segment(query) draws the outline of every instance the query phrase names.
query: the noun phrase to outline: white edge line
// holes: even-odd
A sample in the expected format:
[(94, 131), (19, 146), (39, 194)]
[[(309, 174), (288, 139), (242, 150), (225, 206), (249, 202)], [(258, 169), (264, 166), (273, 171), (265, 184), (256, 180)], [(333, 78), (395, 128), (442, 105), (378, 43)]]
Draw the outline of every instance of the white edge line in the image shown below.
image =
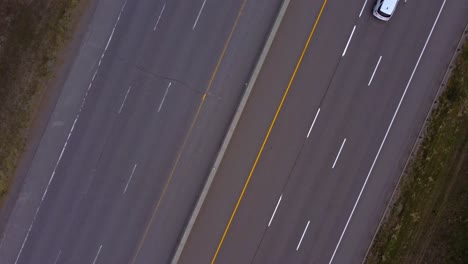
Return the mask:
[(130, 85), (126, 93), (122, 103), (119, 109), (118, 113), (120, 114), (123, 108), (125, 103), (130, 90), (132, 88)]
[(169, 89), (171, 86), (171, 81), (167, 87), (161, 102), (158, 108), (158, 111), (156, 112), (160, 112), (161, 109), (165, 100), (167, 94)]
[(367, 0), (365, 0), (365, 1), (360, 12), (359, 17), (360, 18), (364, 10), (367, 3)]
[(382, 56), (380, 56), (378, 61), (375, 67), (372, 75), (368, 83), (368, 85), (369, 87), (371, 83), (377, 70), (379, 65), (382, 58)]
[[(120, 11), (116, 21), (113, 28), (110, 36), (108, 40), (105, 48), (104, 51), (105, 52), (107, 49), (111, 41), (117, 25), (120, 19), (122, 13), (126, 5), (127, 1), (125, 1)], [(104, 54), (105, 53), (103, 53), (101, 57), (101, 60), (103, 56), (104, 58)]]
[(134, 174), (135, 170), (137, 166), (137, 164), (135, 164), (133, 168), (129, 178), (123, 192), (125, 194), (131, 180)]
[(53, 171), (47, 185), (45, 189), (38, 207), (37, 208), (33, 217), (33, 219), (29, 227), (25, 237), (22, 244), (15, 261), (15, 264), (17, 264), (25, 245), (36, 219), (39, 211), (47, 193), (50, 185), (55, 175), (56, 171), (57, 168), (60, 162), (67, 145), (73, 131), (76, 123), (79, 117), (79, 113), (78, 113), (72, 125), (71, 129), (63, 146), (57, 162), (56, 163)]
[[(48, 191), (48, 189), (55, 175), (56, 170), (61, 160), (63, 154), (73, 131), (76, 123), (79, 117), (82, 110), (88, 94), (91, 87), (93, 83), (92, 79), (86, 91), (76, 117), (62, 149), (57, 162), (56, 162), (55, 166), (42, 197), (37, 208), (32, 220), (19, 251), (16, 258), (14, 264), (17, 264), (28, 238), (36, 219), (45, 197)], [(127, 1), (125, 1), (121, 9), (113, 30), (109, 38), (107, 45), (102, 54), (95, 73), (93, 79), (97, 73), (101, 61), (105, 53), (111, 39), (116, 26), (124, 9), (126, 5)]]
[(282, 194), (279, 198), (279, 199), (272, 215), (268, 224), (268, 226), (269, 228), (275, 215), (281, 201), (282, 197)]
[(306, 138), (308, 138), (316, 121), (317, 118), (320, 112), (320, 108), (319, 107), (312, 123), (308, 132)]
[(102, 244), (101, 244), (96, 255), (94, 259), (93, 264), (95, 264), (98, 258), (102, 248)]
[(339, 159), (341, 153), (346, 141), (346, 139), (345, 137), (342, 143), (338, 153), (333, 164), (332, 169), (334, 168), (338, 160), (338, 157)]
[(307, 223), (307, 224), (303, 232), (299, 242), (296, 248), (296, 250), (297, 252), (301, 244), (307, 230), (310, 223), (310, 219)]
[(193, 31), (196, 26), (198, 21), (203, 9), (206, 2), (206, 0), (204, 0), (202, 5), (200, 9), (194, 24), (192, 28)]
[(440, 10), (432, 27), (428, 37), (418, 59), (405, 89), (393, 116), (389, 126), (383, 139), (369, 171), (353, 207), (340, 237), (336, 246), (329, 262), (331, 264), (333, 261), (337, 251), (341, 243), (342, 239), (344, 235), (347, 230), (348, 226), (356, 208), (359, 202), (363, 192), (367, 184), (368, 180), (376, 162), (390, 130), (393, 124), (395, 118), (398, 112), (402, 102), (410, 85), (414, 75), (428, 43), (430, 39), (434, 29), (437, 23), (444, 6), (447, 0), (444, 0)]
[(354, 32), (356, 28), (356, 26), (355, 24), (349, 38), (344, 50), (342, 54), (342, 57), (345, 56), (347, 49), (353, 36)]
[(158, 18), (156, 23), (153, 29), (153, 31), (155, 31), (160, 20), (163, 13), (165, 9), (166, 3), (164, 3), (164, 4)]

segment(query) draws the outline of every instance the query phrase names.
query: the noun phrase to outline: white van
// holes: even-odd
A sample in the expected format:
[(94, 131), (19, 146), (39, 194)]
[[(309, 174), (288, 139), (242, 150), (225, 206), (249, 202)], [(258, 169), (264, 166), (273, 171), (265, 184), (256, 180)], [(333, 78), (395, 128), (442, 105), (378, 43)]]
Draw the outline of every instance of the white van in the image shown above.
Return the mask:
[(375, 6), (373, 11), (373, 15), (377, 18), (384, 21), (388, 21), (391, 17), (393, 14), (395, 10), (399, 0), (377, 0), (377, 2)]

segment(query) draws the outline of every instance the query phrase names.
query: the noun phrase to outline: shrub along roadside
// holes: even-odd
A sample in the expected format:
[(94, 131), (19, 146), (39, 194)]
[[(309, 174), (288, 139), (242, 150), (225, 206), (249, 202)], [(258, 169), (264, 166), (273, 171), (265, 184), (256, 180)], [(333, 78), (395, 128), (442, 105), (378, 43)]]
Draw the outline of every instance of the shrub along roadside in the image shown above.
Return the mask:
[(415, 157), (408, 166), (407, 174), (401, 181), (396, 199), (379, 231), (369, 252), (366, 263), (468, 263), (468, 47), (466, 43), (446, 88), (439, 100), (439, 104), (431, 116), (424, 139)]
[(0, 2), (0, 204), (7, 193), (20, 156), (25, 148), (28, 132), (37, 109), (46, 89), (47, 84), (53, 74), (52, 70), (56, 63), (56, 59), (60, 51), (69, 37), (76, 16), (75, 11), (79, 0), (7, 0)]

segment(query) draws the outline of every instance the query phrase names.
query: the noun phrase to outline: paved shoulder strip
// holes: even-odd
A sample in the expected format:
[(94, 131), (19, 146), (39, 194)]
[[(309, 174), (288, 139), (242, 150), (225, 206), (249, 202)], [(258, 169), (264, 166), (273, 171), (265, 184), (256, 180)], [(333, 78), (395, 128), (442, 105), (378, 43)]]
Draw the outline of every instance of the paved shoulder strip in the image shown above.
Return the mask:
[(256, 65), (248, 83), (247, 87), (244, 93), (229, 127), (215, 161), (194, 209), (177, 248), (171, 263), (173, 264), (177, 264), (182, 253), (191, 231), (196, 220), (210, 188), (226, 150), (230, 142), (241, 116), (260, 71), (264, 63), (266, 57), (271, 47), (273, 41), (289, 4), (290, 0), (284, 0), (280, 8), (277, 16)]

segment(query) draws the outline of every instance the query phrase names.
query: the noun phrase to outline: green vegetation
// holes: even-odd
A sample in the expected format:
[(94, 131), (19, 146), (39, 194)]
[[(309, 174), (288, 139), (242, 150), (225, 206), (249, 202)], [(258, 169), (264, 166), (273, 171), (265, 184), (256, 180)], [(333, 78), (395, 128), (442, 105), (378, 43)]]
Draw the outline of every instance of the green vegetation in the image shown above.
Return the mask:
[(5, 0), (0, 3), (0, 203), (6, 194), (20, 156), (24, 149), (29, 129), (45, 90), (48, 81), (51, 77), (53, 68), (60, 49), (68, 38), (76, 16), (75, 8), (80, 0)]
[(402, 180), (395, 201), (379, 231), (368, 256), (367, 263), (468, 263), (468, 78), (468, 45), (465, 44), (446, 89), (439, 99), (439, 104), (432, 114), (423, 142), (419, 148), (418, 152), (408, 167), (407, 174)]

